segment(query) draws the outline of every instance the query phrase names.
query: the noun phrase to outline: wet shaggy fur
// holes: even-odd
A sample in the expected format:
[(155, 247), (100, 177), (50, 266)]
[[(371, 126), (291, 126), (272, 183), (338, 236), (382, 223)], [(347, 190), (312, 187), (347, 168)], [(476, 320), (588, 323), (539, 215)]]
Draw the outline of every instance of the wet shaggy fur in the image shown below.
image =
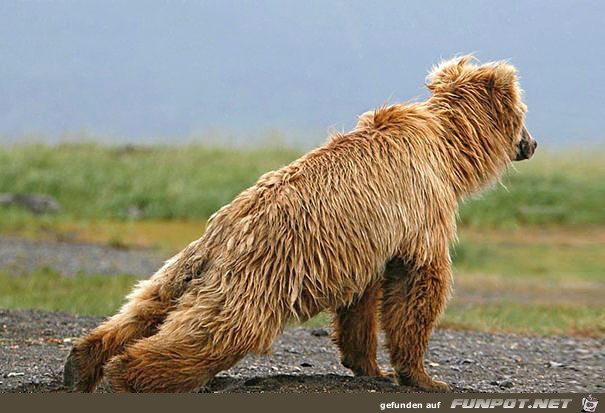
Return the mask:
[(522, 130), (525, 110), (514, 67), (504, 62), (476, 65), (470, 56), (444, 62), (433, 69), (427, 80), (431, 95), (427, 102), (391, 105), (362, 115), (355, 130), (332, 137), (329, 142), (279, 170), (268, 173), (211, 217), (205, 233), (164, 265), (153, 277), (139, 283), (120, 312), (78, 341), (66, 363), (65, 382), (75, 390), (92, 391), (103, 375), (115, 391), (187, 392), (202, 386), (218, 372), (230, 367), (249, 352), (268, 353), (274, 340), (290, 319), (305, 320), (328, 308), (334, 313), (334, 340), (341, 349), (342, 363), (358, 375), (382, 375), (376, 363), (377, 329), (383, 327), (392, 365), (400, 383), (426, 389), (447, 390), (449, 385), (429, 378), (422, 363), (432, 329), (449, 296), (451, 271), (448, 247), (455, 237), (458, 200), (496, 181), (515, 156)]

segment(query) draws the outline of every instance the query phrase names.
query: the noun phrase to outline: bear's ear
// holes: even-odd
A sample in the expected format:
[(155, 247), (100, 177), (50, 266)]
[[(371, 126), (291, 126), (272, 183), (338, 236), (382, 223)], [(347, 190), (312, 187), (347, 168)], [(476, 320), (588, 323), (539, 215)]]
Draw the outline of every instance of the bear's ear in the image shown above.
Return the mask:
[(494, 77), (490, 76), (487, 80), (486, 83), (486, 88), (490, 97), (493, 97), (495, 93), (495, 81)]
[(504, 95), (516, 98), (520, 93), (520, 89), (518, 85), (518, 80), (516, 68), (512, 65), (506, 62), (496, 62), (483, 65), (479, 67), (478, 72), (483, 74), (485, 79), (485, 86), (490, 97), (495, 98), (501, 97)]
[(442, 91), (451, 91), (456, 88), (457, 81), (461, 79), (468, 70), (468, 69), (476, 67), (471, 63), (476, 60), (474, 56), (470, 55), (466, 55), (464, 56), (443, 61), (437, 65), (432, 67), (426, 79), (426, 86), (431, 92)]
[(374, 125), (375, 111), (368, 111), (358, 116), (358, 121), (356, 127), (358, 129), (375, 126)]

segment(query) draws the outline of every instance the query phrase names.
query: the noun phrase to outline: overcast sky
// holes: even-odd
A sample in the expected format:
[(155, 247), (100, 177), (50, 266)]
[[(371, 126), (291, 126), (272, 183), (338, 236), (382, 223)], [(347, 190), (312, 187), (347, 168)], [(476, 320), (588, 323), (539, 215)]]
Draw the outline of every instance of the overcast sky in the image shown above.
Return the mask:
[(605, 142), (605, 1), (525, 1), (241, 1), (4, 1), (0, 2), (0, 135), (6, 143), (24, 134), (36, 134), (50, 140), (68, 136), (94, 135), (117, 142), (175, 141), (193, 135), (240, 136), (249, 141), (277, 129), (293, 141), (311, 146), (324, 140), (328, 130), (351, 128), (358, 114), (383, 103), (426, 98), (424, 80), (428, 69), (442, 58), (473, 51), (481, 60), (508, 59), (519, 68), (529, 110), (527, 121), (534, 135), (548, 146)]

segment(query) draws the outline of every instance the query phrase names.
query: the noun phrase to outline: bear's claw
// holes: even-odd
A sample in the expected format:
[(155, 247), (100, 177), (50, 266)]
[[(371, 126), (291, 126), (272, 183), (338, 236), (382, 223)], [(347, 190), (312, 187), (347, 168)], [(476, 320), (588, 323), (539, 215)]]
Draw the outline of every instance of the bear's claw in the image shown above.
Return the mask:
[(397, 378), (398, 384), (407, 386), (416, 387), (423, 390), (437, 392), (451, 392), (452, 390), (451, 386), (447, 383), (442, 381), (435, 380), (426, 374), (421, 374), (416, 377), (410, 377), (410, 375), (398, 373)]
[(80, 381), (80, 371), (73, 347), (67, 358), (64, 366), (63, 375), (63, 385), (70, 391), (77, 391), (77, 386)]

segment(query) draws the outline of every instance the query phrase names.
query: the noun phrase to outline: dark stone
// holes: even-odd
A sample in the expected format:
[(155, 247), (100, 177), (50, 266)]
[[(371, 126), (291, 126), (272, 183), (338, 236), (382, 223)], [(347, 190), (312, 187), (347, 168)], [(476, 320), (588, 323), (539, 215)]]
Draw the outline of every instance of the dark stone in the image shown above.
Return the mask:
[(322, 328), (316, 328), (311, 331), (311, 334), (316, 337), (322, 337), (329, 336), (329, 333), (326, 329)]
[(33, 193), (22, 194), (6, 193), (2, 193), (0, 196), (0, 206), (7, 207), (17, 207), (26, 209), (35, 214), (56, 213), (60, 211), (61, 209), (60, 205), (56, 199), (50, 195)]

